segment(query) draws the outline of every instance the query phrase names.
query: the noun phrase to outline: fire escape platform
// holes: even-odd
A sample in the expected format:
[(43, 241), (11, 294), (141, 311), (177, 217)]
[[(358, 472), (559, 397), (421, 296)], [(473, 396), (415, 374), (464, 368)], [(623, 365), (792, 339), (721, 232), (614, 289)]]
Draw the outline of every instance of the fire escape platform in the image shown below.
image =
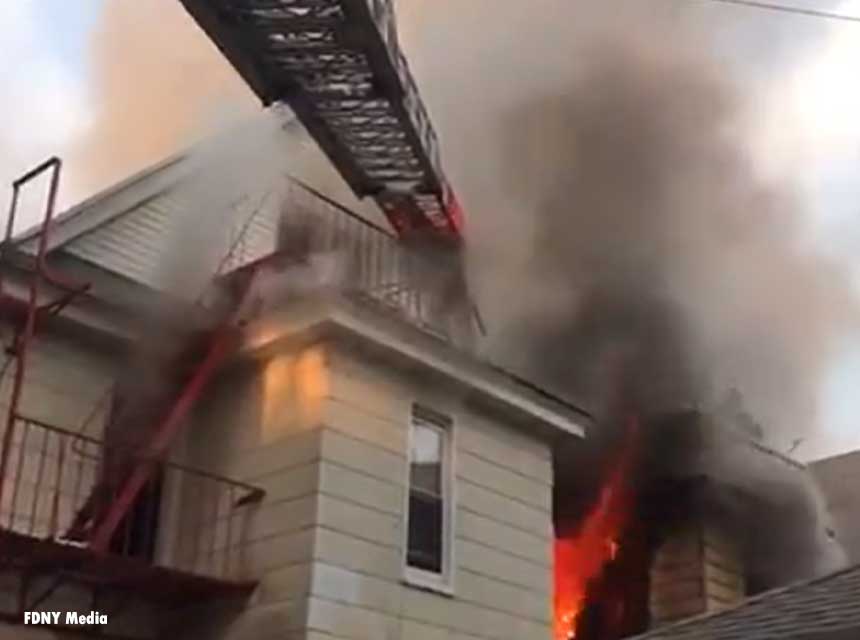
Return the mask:
[(132, 593), (144, 600), (155, 604), (172, 607), (185, 605), (211, 598), (241, 598), (250, 595), (257, 583), (253, 581), (232, 581), (195, 574), (150, 564), (142, 560), (113, 554), (98, 554), (87, 548), (33, 537), (7, 530), (0, 530), (0, 544), (5, 556), (0, 563), (0, 569), (18, 572), (23, 576), (51, 575), (61, 577), (70, 583), (93, 589), (107, 589)]
[[(239, 598), (249, 595), (257, 583), (249, 579), (241, 551), (245, 525), (250, 510), (261, 501), (265, 493), (256, 487), (176, 463), (133, 458), (129, 450), (111, 447), (95, 438), (19, 416), (14, 422), (8, 450), (0, 526), (0, 572), (18, 574), (24, 586), (33, 579), (46, 578), (56, 585), (69, 585), (97, 595), (109, 591), (125, 593), (153, 604), (173, 608), (205, 599)], [(91, 507), (107, 465), (121, 454), (131, 468), (136, 460), (140, 464), (156, 464), (159, 471), (147, 482), (103, 552), (86, 535), (87, 542), (76, 543), (63, 539), (74, 531), (81, 513)]]

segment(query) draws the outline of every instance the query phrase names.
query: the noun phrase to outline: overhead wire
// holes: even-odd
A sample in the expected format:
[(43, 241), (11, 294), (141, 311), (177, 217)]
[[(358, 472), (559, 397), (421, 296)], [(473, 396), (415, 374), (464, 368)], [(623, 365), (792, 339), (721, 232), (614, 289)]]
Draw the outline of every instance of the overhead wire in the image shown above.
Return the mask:
[(815, 18), (860, 23), (860, 16), (855, 16), (823, 10), (785, 5), (780, 3), (763, 0), (701, 0), (699, 1), (733, 5), (757, 9), (780, 12)]

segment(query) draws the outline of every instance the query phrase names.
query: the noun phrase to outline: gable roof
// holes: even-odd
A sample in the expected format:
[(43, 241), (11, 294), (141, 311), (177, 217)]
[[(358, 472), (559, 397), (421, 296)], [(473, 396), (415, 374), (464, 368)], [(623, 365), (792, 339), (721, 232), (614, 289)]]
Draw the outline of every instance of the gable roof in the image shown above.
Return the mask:
[(633, 640), (764, 640), (806, 638), (820, 634), (855, 630), (860, 638), (860, 564), (819, 578), (770, 591), (749, 599), (732, 609), (683, 621), (637, 636)]
[[(186, 154), (178, 154), (141, 171), (90, 197), (54, 218), (48, 241), (47, 251), (52, 251), (136, 209), (148, 201), (159, 196), (176, 184), (187, 174)], [(26, 252), (33, 252), (42, 226), (41, 221), (17, 235), (16, 240), (19, 244), (19, 248)]]
[[(199, 141), (189, 148), (106, 189), (55, 217), (49, 236), (48, 251), (68, 256), (157, 291), (173, 288), (177, 273), (187, 270), (189, 248), (199, 257), (197, 266), (211, 276), (241, 235), (242, 252), (249, 260), (272, 252), (279, 202), (267, 195), (284, 188), (284, 177), (294, 170), (316, 170), (317, 156), (291, 114), (275, 108)], [(35, 253), (40, 224), (17, 235), (16, 246), (25, 253)]]
[[(265, 257), (274, 251), (282, 201), (276, 196), (286, 182), (286, 197), (293, 205), (313, 211), (311, 204), (324, 204), (321, 221), (343, 213), (384, 235), (386, 231), (288, 174), (275, 187), (266, 181), (270, 176), (266, 173), (254, 192), (234, 193), (228, 175), (231, 170), (213, 163), (200, 163), (191, 152), (173, 156), (99, 193), (54, 218), (47, 249), (55, 255), (74, 258), (76, 268), (97, 267), (100, 279), (119, 276), (118, 288), (104, 289), (113, 298), (130, 288), (138, 297), (141, 290), (170, 295), (173, 300), (193, 301), (216, 274)], [(499, 388), (512, 384), (534, 413), (540, 414), (539, 405), (553, 406), (553, 412), (575, 417), (549, 422), (569, 434), (582, 436), (581, 424), (591, 417), (577, 406), (485, 361), (467, 348), (469, 364), (480, 367), (482, 376), (491, 376)], [(35, 254), (41, 224), (16, 236), (17, 248), (25, 253)], [(383, 263), (380, 256), (375, 267), (378, 276), (400, 277), (405, 265), (402, 260), (393, 259)], [(345, 226), (329, 220), (331, 231), (346, 232)], [(193, 278), (177, 277), (182, 270), (197, 272)], [(377, 240), (366, 245), (377, 250), (383, 248)], [(214, 208), (222, 209), (230, 215), (212, 215)], [(356, 239), (367, 243), (367, 233), (359, 233)], [(103, 290), (101, 286), (94, 286), (90, 293), (97, 294)], [(209, 186), (220, 190), (216, 194), (206, 193)], [(177, 289), (173, 280), (184, 280)]]
[[(225, 185), (216, 206), (204, 193), (206, 185), (194, 177), (204, 176), (211, 167), (192, 160), (188, 152), (168, 158), (97, 194), (56, 217), (48, 237), (47, 251), (71, 257), (138, 285), (160, 292), (166, 291), (178, 272), (190, 267), (179, 247), (190, 244), (184, 254), (191, 252), (199, 258), (194, 266), (209, 280), (241, 236), (241, 260), (251, 260), (270, 253), (274, 248), (278, 199), (263, 197), (275, 189), (274, 185), (253, 185), (257, 190), (242, 191)], [(41, 225), (36, 225), (18, 235), (16, 239), (18, 249), (31, 255), (35, 253)]]

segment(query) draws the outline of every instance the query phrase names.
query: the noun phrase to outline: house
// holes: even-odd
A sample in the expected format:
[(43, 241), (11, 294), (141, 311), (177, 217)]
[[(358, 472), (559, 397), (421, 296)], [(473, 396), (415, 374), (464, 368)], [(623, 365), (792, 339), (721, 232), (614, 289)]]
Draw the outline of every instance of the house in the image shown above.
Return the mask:
[(770, 591), (745, 601), (738, 607), (716, 613), (693, 618), (638, 636), (633, 640), (768, 640), (777, 638), (789, 640), (851, 640), (860, 637), (860, 567), (854, 566), (823, 577)]
[(819, 460), (811, 464), (812, 471), (821, 487), (834, 522), (835, 534), (845, 549), (850, 562), (860, 564), (860, 498), (856, 490), (860, 476), (860, 452), (856, 451)]
[[(58, 217), (45, 242), (47, 275), (38, 264), (39, 228), (3, 248), (2, 333), (10, 351), (2, 388), (7, 427), (0, 487), (0, 538), (5, 552), (0, 560), (0, 638), (87, 637), (252, 639), (496, 639), (549, 638), (552, 629), (553, 449), (582, 439), (588, 415), (476, 356), (472, 308), (455, 295), (457, 283), (437, 253), (429, 259), (301, 182), (284, 181), (273, 197), (240, 201), (209, 199), (205, 210), (194, 209), (195, 170), (182, 155), (135, 176)], [(64, 618), (42, 627), (20, 626), (32, 612), (56, 612), (107, 615), (107, 626), (94, 627)], [(40, 273), (34, 338), (26, 345), (27, 291)], [(225, 339), (223, 305), (242, 316)], [(20, 399), (13, 403), (15, 374), (24, 373)]]

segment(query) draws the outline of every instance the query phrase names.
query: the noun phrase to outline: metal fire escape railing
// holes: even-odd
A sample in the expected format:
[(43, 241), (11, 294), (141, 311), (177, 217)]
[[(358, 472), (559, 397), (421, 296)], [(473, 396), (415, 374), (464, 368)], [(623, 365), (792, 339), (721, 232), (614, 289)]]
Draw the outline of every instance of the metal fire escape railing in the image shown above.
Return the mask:
[[(401, 237), (430, 231), (457, 246), (462, 221), (459, 206), (441, 169), (437, 138), (398, 43), (391, 0), (182, 0), (186, 7), (265, 102), (286, 101), (358, 196), (375, 198)], [(168, 448), (206, 388), (229, 355), (237, 339), (245, 303), (259, 269), (273, 265), (264, 260), (235, 272), (222, 284), (218, 319), (208, 331), (188, 334), (188, 348), (170, 356), (162, 364), (174, 373), (159, 397), (142, 399), (148, 426), (134, 443), (134, 455), (122, 458), (123, 465), (108, 465), (113, 471), (101, 471), (64, 535), (100, 554), (109, 553), (166, 456)], [(340, 249), (347, 245), (353, 275), (347, 289), (402, 311), (419, 324), (432, 325), (432, 319), (446, 316), (454, 291), (462, 293), (462, 275), (458, 266), (447, 272), (421, 267), (406, 254), (387, 250), (394, 240), (351, 221), (358, 234), (329, 234)], [(4, 253), (11, 242), (18, 187), (44, 171), (54, 169), (49, 198), (27, 302), (12, 305), (23, 319), (12, 349), (15, 363), (14, 381), (0, 459), (0, 505), (5, 498), (16, 430), (43, 429), (45, 442), (60, 432), (27, 419), (18, 411), (29, 344), (43, 313), (56, 312), (86, 288), (66, 284), (51, 274), (44, 261), (59, 178), (60, 162), (54, 159), (16, 182)], [(68, 293), (56, 301), (41, 305), (39, 286), (46, 282)], [(432, 291), (432, 304), (426, 304), (428, 291)], [(49, 500), (60, 501), (58, 491)], [(34, 495), (38, 511), (39, 489)]]
[[(61, 159), (53, 157), (14, 181), (4, 240), (0, 248), (0, 263), (7, 267), (13, 248), (13, 240), (21, 188), (45, 174), (51, 175), (41, 233), (37, 246), (36, 254), (32, 264), (25, 265), (31, 272), (26, 302), (10, 294), (7, 274), (0, 270), (0, 312), (15, 323), (13, 342), (7, 350), (8, 358), (6, 365), (14, 364), (12, 386), (8, 403), (8, 412), (3, 436), (0, 442), (0, 500), (2, 500), (10, 447), (23, 388), (29, 348), (35, 334), (38, 322), (47, 316), (57, 314), (76, 297), (89, 290), (89, 285), (71, 282), (52, 271), (46, 261), (48, 238), (53, 221), (62, 167)], [(62, 292), (58, 297), (45, 301), (45, 284)]]
[[(183, 507), (178, 530), (196, 546), (206, 524), (214, 526), (210, 547), (201, 557), (196, 550), (179, 556), (193, 568), (212, 562), (216, 550), (229, 555), (231, 545), (220, 538), (233, 533), (232, 518), (236, 509), (260, 500), (263, 492), (241, 484), (165, 462), (170, 445), (204, 391), (230, 353), (238, 335), (241, 322), (237, 311), (257, 272), (253, 269), (221, 286), (220, 309), (211, 329), (189, 334), (177, 353), (168, 353), (164, 362), (166, 379), (157, 396), (133, 399), (133, 414), (147, 422), (134, 442), (106, 443), (30, 419), (21, 410), (29, 353), (38, 328), (47, 316), (57, 314), (76, 297), (87, 293), (89, 286), (70, 283), (48, 268), (46, 257), (62, 163), (55, 157), (15, 181), (5, 238), (0, 250), (0, 317), (14, 326), (14, 340), (7, 350), (9, 357), (2, 373), (11, 365), (12, 384), (6, 402), (8, 412), (0, 446), (0, 534), (4, 545), (19, 551), (0, 555), (2, 560), (25, 564), (35, 534), (45, 543), (57, 540), (84, 547), (100, 555), (139, 555), (140, 548), (155, 545), (154, 538), (140, 540), (139, 510), (143, 496), (156, 486), (167, 487), (168, 477), (183, 476), (183, 486), (208, 482), (217, 499), (210, 523), (205, 513), (193, 523), (185, 517), (203, 504), (197, 497)], [(28, 258), (16, 249), (13, 237), (20, 189), (27, 183), (50, 171), (50, 187), (35, 258)], [(27, 293), (22, 297), (9, 276), (13, 267), (23, 271), (28, 279)], [(215, 564), (229, 571), (229, 559)], [(174, 545), (180, 550), (185, 540)], [(222, 514), (222, 499), (227, 511)], [(216, 578), (224, 575), (210, 572)]]
[(420, 249), (405, 246), (394, 236), (298, 180), (292, 180), (288, 196), (288, 219), (311, 231), (309, 251), (317, 253), (336, 252), (346, 264), (346, 278), (338, 284), (345, 295), (361, 302), (376, 305), (387, 311), (395, 314), (414, 326), (447, 340), (453, 339), (445, 324), (452, 312), (445, 299), (459, 283), (458, 264), (454, 257), (440, 252), (432, 255)]
[[(6, 536), (60, 541), (100, 483), (105, 469), (112, 459), (130, 464), (141, 463), (158, 470), (144, 482), (140, 495), (142, 499), (133, 517), (124, 518), (114, 535), (107, 550), (113, 555), (152, 562), (165, 567), (222, 580), (238, 580), (242, 576), (237, 543), (242, 539), (248, 506), (262, 498), (262, 491), (256, 487), (174, 463), (142, 458), (140, 451), (126, 451), (119, 447), (112, 447), (104, 441), (30, 419), (16, 418), (14, 435), (8, 453), (8, 483), (0, 514), (0, 530)], [(98, 496), (106, 505), (116, 501), (120, 487), (111, 486), (109, 491)]]
[(456, 241), (463, 223), (461, 209), (442, 169), (438, 139), (398, 41), (392, 0), (181, 0), (184, 6), (266, 105), (280, 101), (288, 104), (358, 197), (374, 197), (400, 236), (430, 230)]

